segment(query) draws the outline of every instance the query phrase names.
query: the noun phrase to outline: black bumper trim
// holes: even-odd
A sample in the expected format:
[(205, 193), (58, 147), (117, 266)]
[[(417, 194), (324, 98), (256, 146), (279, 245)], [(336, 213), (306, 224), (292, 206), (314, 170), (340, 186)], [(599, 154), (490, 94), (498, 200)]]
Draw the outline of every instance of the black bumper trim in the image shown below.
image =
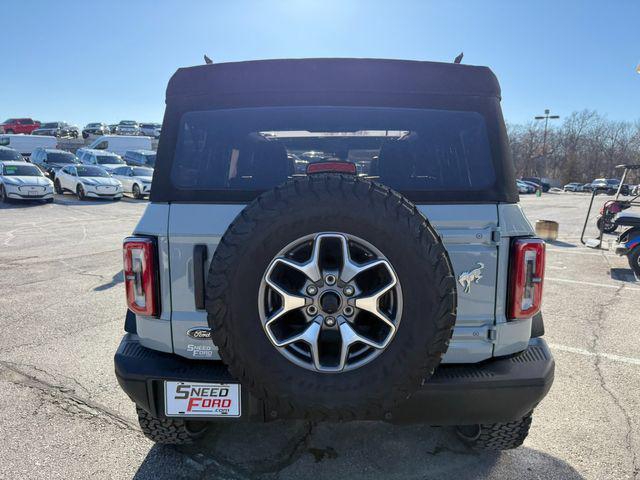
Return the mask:
[[(533, 338), (524, 352), (509, 357), (495, 358), (478, 364), (460, 365), (441, 365), (430, 379), (402, 405), (382, 418), (370, 418), (370, 420), (384, 420), (396, 423), (425, 423), (433, 425), (453, 425), (506, 422), (521, 418), (534, 409), (549, 391), (553, 382), (555, 363), (546, 343), (542, 338)], [(221, 361), (193, 361), (174, 355), (148, 349), (140, 345), (137, 336), (128, 333), (123, 339), (115, 356), (115, 371), (119, 384), (133, 401), (156, 417), (164, 417), (164, 380), (199, 382), (237, 383)], [(275, 419), (268, 406), (242, 387), (242, 421), (265, 421)], [(210, 421), (238, 421), (238, 419), (215, 417)]]

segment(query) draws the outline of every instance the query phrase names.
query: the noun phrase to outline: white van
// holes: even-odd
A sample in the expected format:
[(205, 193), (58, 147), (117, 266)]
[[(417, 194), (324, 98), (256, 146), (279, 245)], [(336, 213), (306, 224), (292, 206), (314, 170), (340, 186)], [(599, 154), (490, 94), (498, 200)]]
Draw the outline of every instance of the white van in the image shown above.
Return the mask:
[(58, 144), (58, 139), (53, 136), (25, 135), (24, 134), (0, 134), (0, 146), (10, 147), (19, 153), (25, 156), (30, 156), (33, 150), (37, 148), (56, 149)]
[(139, 149), (148, 150), (152, 150), (152, 140), (150, 137), (142, 136), (107, 135), (106, 135), (96, 139), (86, 148), (101, 150), (106, 150), (120, 155), (124, 155), (126, 151)]

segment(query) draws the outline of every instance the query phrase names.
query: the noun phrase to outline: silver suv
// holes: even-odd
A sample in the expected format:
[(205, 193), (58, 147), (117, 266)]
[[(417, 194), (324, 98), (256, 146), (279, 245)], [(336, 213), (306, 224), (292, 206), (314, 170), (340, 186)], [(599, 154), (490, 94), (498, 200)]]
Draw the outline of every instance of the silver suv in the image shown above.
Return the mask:
[(501, 108), (499, 84), (489, 68), (429, 62), (353, 59), (259, 60), (179, 69), (167, 87), (166, 108), (149, 205), (131, 237), (124, 240), (124, 271), (128, 308), (123, 339), (114, 359), (118, 382), (136, 404), (142, 431), (159, 443), (189, 443), (201, 437), (213, 421), (267, 421), (279, 419), (378, 420), (454, 426), (462, 439), (476, 448), (500, 450), (520, 446), (528, 433), (533, 410), (551, 388), (555, 363), (543, 338), (541, 307), (545, 250), (520, 208)]

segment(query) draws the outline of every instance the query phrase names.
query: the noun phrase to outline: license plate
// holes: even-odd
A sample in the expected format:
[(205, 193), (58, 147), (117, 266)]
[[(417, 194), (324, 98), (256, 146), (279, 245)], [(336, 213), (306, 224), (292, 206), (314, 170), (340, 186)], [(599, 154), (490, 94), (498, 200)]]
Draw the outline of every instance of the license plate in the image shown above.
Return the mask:
[(241, 397), (239, 384), (200, 383), (165, 381), (165, 416), (232, 417), (241, 417)]
[(27, 192), (28, 196), (36, 196), (40, 193), (36, 191), (29, 191)]

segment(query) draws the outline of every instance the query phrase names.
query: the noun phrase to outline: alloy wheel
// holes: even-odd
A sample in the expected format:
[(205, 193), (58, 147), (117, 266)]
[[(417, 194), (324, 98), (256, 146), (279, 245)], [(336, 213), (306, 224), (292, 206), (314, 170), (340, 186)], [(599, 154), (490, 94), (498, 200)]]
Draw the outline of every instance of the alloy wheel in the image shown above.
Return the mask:
[(402, 317), (402, 293), (398, 278), (389, 260), (369, 242), (346, 233), (322, 232), (300, 238), (283, 249), (270, 263), (262, 279), (258, 298), (260, 318), (264, 330), (272, 345), (291, 362), (310, 370), (325, 373), (348, 371), (362, 366), (370, 362), (385, 350), (394, 337)]

